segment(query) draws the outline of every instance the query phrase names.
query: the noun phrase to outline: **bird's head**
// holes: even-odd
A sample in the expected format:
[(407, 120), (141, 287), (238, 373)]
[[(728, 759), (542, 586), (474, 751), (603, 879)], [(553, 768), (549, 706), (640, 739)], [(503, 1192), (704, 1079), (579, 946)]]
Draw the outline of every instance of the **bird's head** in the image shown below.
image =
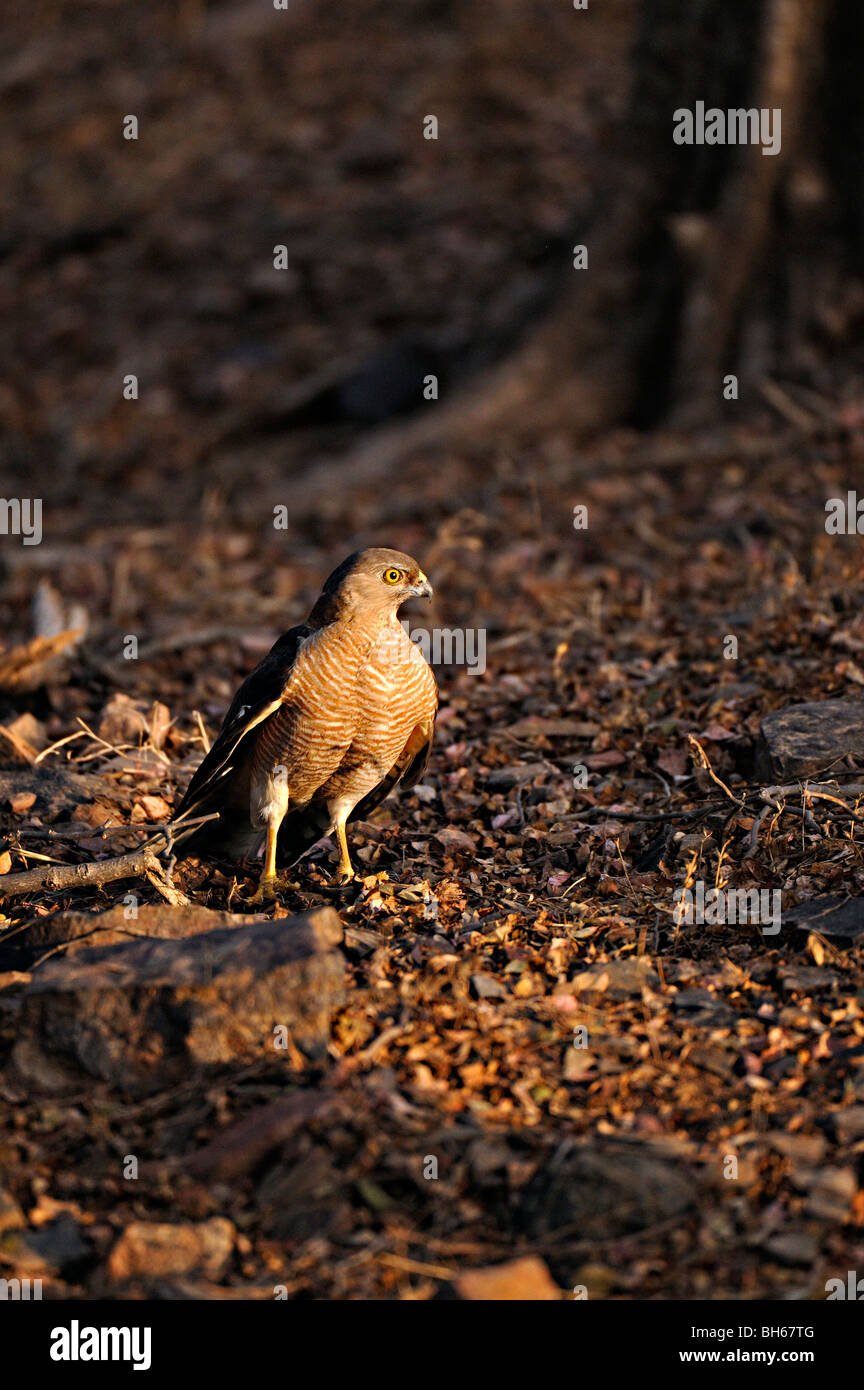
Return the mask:
[(401, 604), (413, 597), (432, 598), (432, 586), (415, 559), (404, 553), (387, 548), (372, 548), (352, 554), (329, 576), (323, 587), (323, 595), (334, 597), (341, 612), (366, 612), (384, 617), (395, 614)]

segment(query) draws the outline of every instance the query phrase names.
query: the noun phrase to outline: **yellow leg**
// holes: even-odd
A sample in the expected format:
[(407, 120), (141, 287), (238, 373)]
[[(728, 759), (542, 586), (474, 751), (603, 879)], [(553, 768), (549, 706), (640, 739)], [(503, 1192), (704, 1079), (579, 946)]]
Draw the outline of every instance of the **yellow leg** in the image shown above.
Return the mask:
[(264, 862), (257, 890), (249, 901), (254, 904), (266, 903), (274, 898), (277, 881), (275, 868), (278, 827), (271, 824), (267, 826)]
[(340, 857), (336, 875), (337, 882), (344, 883), (353, 879), (355, 875), (351, 864), (347, 841), (345, 822), (336, 824), (336, 833), (340, 851)]

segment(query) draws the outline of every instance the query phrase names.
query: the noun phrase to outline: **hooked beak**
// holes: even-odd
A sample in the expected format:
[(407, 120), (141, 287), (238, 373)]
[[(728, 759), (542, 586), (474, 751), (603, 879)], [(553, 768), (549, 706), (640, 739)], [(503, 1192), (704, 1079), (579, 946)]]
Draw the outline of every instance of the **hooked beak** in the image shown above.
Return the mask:
[(427, 578), (421, 574), (418, 582), (411, 587), (410, 592), (412, 596), (430, 599), (433, 597), (433, 589)]

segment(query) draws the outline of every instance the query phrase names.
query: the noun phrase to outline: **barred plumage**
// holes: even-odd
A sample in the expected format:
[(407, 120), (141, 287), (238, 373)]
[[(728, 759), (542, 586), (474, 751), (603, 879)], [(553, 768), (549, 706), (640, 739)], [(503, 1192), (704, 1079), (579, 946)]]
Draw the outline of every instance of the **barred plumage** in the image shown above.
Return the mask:
[(365, 815), (400, 781), (408, 787), (422, 775), (431, 749), (437, 705), (437, 687), (430, 668), (397, 619), (398, 608), (409, 596), (432, 596), (428, 581), (412, 557), (387, 549), (372, 549), (350, 556), (329, 578), (306, 623), (285, 634), (237, 692), (217, 739), (194, 776), (176, 814), (175, 822), (218, 812), (219, 822), (176, 834), (175, 840), (189, 849), (245, 853), (266, 832), (265, 860), (257, 900), (270, 895), (276, 885), (276, 857), (294, 859), (323, 835), (335, 830), (340, 846), (339, 878), (353, 877), (344, 826), (354, 814)]

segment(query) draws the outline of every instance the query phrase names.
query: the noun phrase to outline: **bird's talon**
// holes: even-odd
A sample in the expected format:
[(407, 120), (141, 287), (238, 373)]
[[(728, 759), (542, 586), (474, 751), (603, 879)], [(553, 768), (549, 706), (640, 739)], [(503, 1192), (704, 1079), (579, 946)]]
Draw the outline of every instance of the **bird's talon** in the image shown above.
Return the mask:
[(254, 894), (247, 899), (248, 905), (265, 905), (274, 902), (277, 895), (276, 891), (279, 885), (278, 880), (274, 877), (270, 878), (265, 876), (259, 882), (258, 887)]
[(251, 904), (259, 905), (271, 903), (277, 900), (279, 894), (289, 891), (298, 891), (301, 885), (295, 881), (277, 876), (265, 876), (259, 881), (258, 890), (246, 901)]

